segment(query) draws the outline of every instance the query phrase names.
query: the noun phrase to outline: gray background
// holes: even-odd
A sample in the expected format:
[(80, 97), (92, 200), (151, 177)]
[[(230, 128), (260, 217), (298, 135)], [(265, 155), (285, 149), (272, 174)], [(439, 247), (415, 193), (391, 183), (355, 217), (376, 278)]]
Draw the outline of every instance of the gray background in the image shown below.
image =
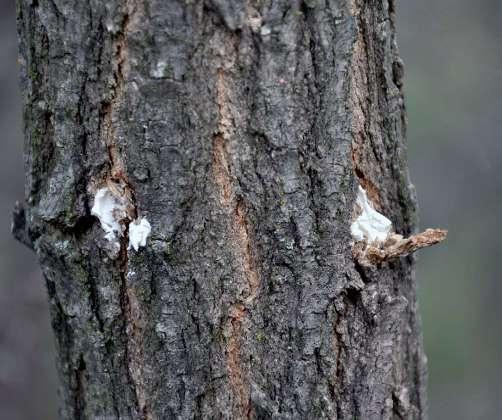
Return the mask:
[[(501, 130), (502, 114), (502, 3), (495, 0), (401, 0), (398, 5), (398, 27), (401, 52), (406, 64), (406, 93), (409, 115), (409, 158), (411, 174), (419, 195), (422, 227), (444, 227), (451, 231), (446, 245), (421, 252), (417, 270), (426, 349), (429, 359), (429, 398), (431, 419), (496, 419), (502, 411), (502, 329), (500, 325), (502, 289), (497, 259), (502, 257), (500, 242), (501, 232), (502, 177), (500, 167), (502, 152)], [(20, 99), (17, 82), (17, 53), (14, 2), (4, 0), (0, 5), (0, 131), (3, 147), (0, 156), (0, 312), (0, 419), (56, 419), (56, 381), (54, 369), (53, 338), (50, 330), (44, 286), (32, 254), (10, 238), (10, 214), (14, 201), (23, 197), (23, 170)]]

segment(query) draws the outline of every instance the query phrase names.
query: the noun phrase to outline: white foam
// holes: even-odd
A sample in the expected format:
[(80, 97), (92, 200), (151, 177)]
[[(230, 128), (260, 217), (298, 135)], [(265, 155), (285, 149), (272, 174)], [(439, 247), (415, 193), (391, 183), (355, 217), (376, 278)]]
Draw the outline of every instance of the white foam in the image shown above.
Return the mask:
[(106, 187), (98, 190), (96, 193), (94, 200), (94, 204), (91, 210), (91, 214), (95, 216), (99, 219), (101, 226), (105, 232), (105, 237), (109, 242), (114, 242), (123, 235), (124, 229), (124, 225), (120, 222), (127, 217), (125, 201), (117, 197)]
[(133, 247), (135, 251), (138, 251), (140, 247), (146, 246), (146, 241), (151, 231), (151, 226), (147, 219), (143, 217), (141, 220), (137, 219), (129, 224), (129, 248)]
[(356, 241), (361, 241), (365, 240), (370, 243), (375, 242), (384, 242), (387, 238), (392, 229), (392, 222), (384, 216), (376, 211), (368, 198), (365, 190), (360, 186), (359, 186), (356, 204), (361, 208), (362, 212), (352, 224), (351, 227), (351, 234)]

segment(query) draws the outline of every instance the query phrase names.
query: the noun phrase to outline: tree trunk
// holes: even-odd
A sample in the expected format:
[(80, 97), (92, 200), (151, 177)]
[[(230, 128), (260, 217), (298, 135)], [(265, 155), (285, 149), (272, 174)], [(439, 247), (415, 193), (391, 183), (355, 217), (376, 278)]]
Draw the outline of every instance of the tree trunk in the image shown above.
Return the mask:
[[(368, 269), (353, 260), (350, 227), (358, 184), (362, 185), (379, 211), (391, 219), (397, 232), (407, 234), (415, 230), (416, 208), (405, 160), (405, 116), (402, 91), (402, 64), (396, 49), (394, 0), (89, 0), (18, 0), (18, 19), (26, 146), (26, 198), (14, 215), (14, 234), (36, 251), (46, 280), (57, 347), (62, 418), (184, 419), (251, 418), (306, 419), (424, 419), (425, 358), (422, 349), (411, 256)], [(127, 215), (119, 220), (124, 231), (115, 242), (107, 240), (99, 220), (90, 214), (97, 192), (104, 187), (124, 201)], [(127, 247), (132, 220), (145, 217), (153, 228), (145, 246), (137, 250)]]

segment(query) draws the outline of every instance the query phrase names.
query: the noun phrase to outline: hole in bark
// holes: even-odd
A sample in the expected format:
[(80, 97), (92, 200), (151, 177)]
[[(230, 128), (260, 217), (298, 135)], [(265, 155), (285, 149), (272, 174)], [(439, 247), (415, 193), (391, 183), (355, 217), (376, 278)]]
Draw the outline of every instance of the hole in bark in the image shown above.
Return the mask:
[(393, 81), (396, 86), (400, 88), (401, 88), (403, 84), (404, 72), (404, 66), (401, 60), (397, 60), (393, 62), (392, 67)]
[(346, 293), (347, 301), (350, 303), (354, 306), (356, 306), (359, 300), (360, 296), (360, 295), (359, 291), (353, 288), (350, 288), (346, 290)]
[(390, 15), (394, 14), (396, 10), (395, 9), (395, 4), (394, 0), (389, 0), (388, 3), (388, 7), (389, 13)]
[(76, 237), (80, 237), (90, 230), (95, 223), (96, 222), (96, 218), (92, 216), (84, 216), (77, 219), (77, 220), (73, 228), (72, 227), (73, 232)]

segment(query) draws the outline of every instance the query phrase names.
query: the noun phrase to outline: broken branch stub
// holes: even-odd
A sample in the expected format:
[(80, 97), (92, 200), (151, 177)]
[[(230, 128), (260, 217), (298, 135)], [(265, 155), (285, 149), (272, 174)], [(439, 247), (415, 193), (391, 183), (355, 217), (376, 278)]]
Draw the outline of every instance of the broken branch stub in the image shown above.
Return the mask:
[(373, 266), (399, 257), (406, 256), (420, 249), (440, 243), (447, 237), (447, 230), (437, 229), (427, 229), (426, 231), (406, 238), (400, 235), (394, 233), (390, 234), (386, 241), (381, 243), (375, 242), (369, 244), (365, 241), (361, 241), (356, 243), (353, 248), (353, 254), (355, 259), (363, 266)]
[(392, 223), (383, 215), (377, 212), (368, 197), (365, 190), (359, 185), (356, 206), (356, 212), (357, 216), (351, 226), (351, 232), (355, 242), (353, 248), (353, 257), (363, 266), (373, 266), (402, 256), (406, 256), (420, 249), (442, 242), (447, 237), (447, 231), (440, 229), (428, 229), (421, 233), (405, 238), (401, 235), (392, 232)]

